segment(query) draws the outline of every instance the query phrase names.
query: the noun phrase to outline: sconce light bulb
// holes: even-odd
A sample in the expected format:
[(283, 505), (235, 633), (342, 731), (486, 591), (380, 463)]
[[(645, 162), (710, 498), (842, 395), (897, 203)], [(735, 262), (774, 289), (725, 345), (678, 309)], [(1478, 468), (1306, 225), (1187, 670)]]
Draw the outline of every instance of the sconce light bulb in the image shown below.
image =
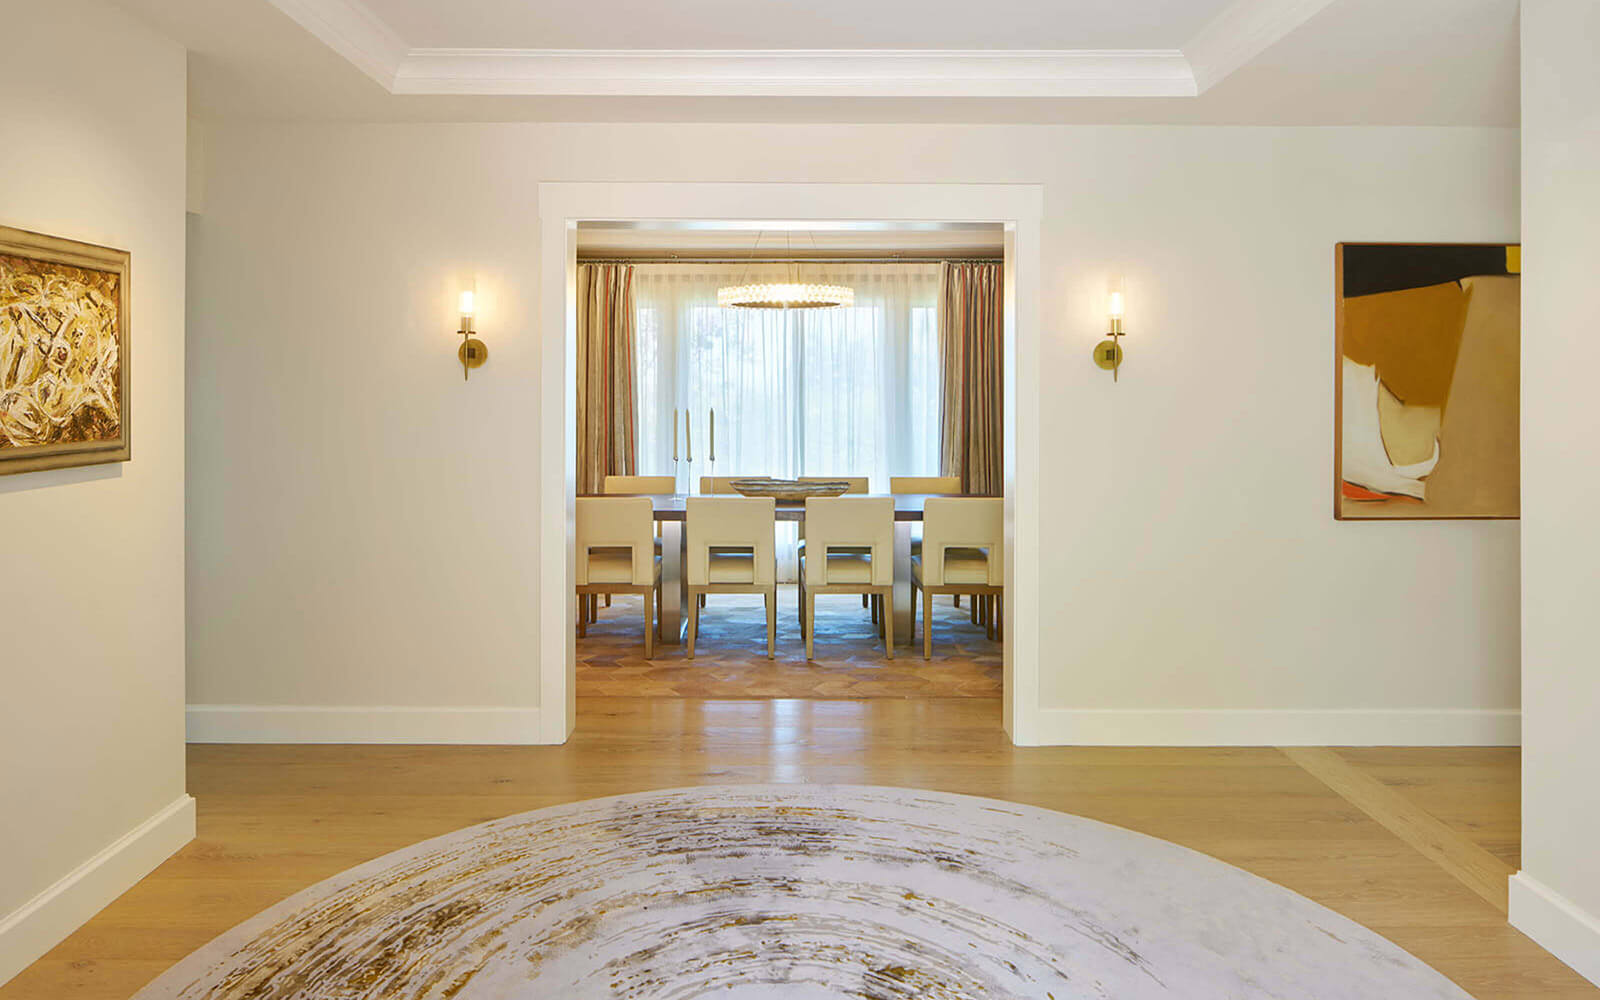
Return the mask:
[(1109, 292), (1108, 314), (1111, 319), (1121, 319), (1124, 314), (1124, 302), (1123, 293), (1119, 290)]
[(464, 317), (470, 317), (474, 315), (475, 307), (475, 293), (471, 290), (465, 290), (460, 293), (459, 306), (460, 315)]

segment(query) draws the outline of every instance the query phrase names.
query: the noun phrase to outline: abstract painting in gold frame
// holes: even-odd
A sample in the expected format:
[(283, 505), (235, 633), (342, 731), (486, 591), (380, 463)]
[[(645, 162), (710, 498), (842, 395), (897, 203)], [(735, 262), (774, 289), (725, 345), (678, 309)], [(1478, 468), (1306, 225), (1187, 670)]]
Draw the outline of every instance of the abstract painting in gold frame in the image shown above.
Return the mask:
[(130, 256), (128, 252), (0, 226), (0, 474), (124, 461), (130, 458), (129, 276)]
[(1520, 512), (1519, 478), (1520, 246), (1511, 244), (1340, 243), (1336, 247), (1335, 516), (1341, 520), (1479, 518), (1517, 518)]

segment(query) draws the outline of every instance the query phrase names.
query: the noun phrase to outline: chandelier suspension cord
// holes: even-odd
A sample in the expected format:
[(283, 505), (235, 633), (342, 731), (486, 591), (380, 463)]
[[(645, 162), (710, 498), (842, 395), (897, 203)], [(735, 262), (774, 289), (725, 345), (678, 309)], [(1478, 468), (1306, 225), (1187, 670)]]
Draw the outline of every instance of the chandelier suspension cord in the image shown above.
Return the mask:
[(749, 284), (749, 280), (753, 272), (753, 266), (756, 260), (759, 249), (759, 245), (761, 240), (764, 235), (764, 230), (758, 230), (758, 236), (753, 246), (744, 270), (740, 277), (738, 284), (743, 285)]

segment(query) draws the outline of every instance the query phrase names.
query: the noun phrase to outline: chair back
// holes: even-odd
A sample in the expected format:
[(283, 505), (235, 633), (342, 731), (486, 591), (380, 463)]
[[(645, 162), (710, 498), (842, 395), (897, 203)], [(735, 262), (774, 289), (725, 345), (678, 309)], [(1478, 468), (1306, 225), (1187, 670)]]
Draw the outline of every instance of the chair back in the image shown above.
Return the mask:
[(773, 498), (690, 497), (685, 500), (686, 518), (686, 575), (690, 585), (708, 585), (711, 552), (713, 548), (750, 549), (754, 553), (753, 584), (773, 587), (776, 582), (775, 549), (775, 502)]
[(576, 501), (575, 521), (576, 555), (575, 579), (578, 586), (589, 585), (590, 550), (602, 548), (631, 548), (633, 586), (650, 586), (654, 580), (654, 538), (652, 501), (646, 497), (578, 497)]
[(604, 477), (603, 490), (604, 494), (672, 494), (676, 492), (675, 476), (652, 476), (608, 475)]
[(952, 548), (981, 548), (987, 551), (988, 586), (999, 586), (1003, 584), (1004, 504), (1003, 498), (969, 497), (937, 497), (926, 500), (924, 507), (922, 555), (922, 577), (925, 582), (937, 586), (944, 584), (944, 563), (946, 550)]
[(767, 478), (760, 476), (701, 476), (700, 481), (700, 493), (704, 495), (738, 495), (731, 485), (735, 480), (758, 478)]
[(893, 583), (894, 501), (892, 497), (858, 497), (808, 497), (805, 502), (805, 513), (807, 557), (805, 561), (805, 581), (808, 586), (827, 586), (828, 548), (870, 548), (872, 586), (887, 586)]
[(869, 477), (841, 476), (800, 476), (797, 480), (801, 482), (832, 481), (847, 481), (850, 485), (846, 493), (851, 494), (865, 494), (869, 492)]
[(890, 476), (890, 492), (894, 494), (951, 495), (961, 495), (962, 490), (959, 476), (916, 477), (912, 476)]

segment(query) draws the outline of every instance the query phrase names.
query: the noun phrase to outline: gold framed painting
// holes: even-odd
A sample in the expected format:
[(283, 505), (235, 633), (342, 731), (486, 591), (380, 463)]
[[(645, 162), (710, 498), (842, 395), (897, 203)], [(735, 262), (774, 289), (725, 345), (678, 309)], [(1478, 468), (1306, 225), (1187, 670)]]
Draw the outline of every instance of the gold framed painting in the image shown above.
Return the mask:
[(0, 226), (0, 474), (124, 461), (130, 460), (130, 327), (129, 252)]
[(1339, 243), (1336, 248), (1335, 425), (1334, 517), (1341, 520), (1516, 518), (1520, 513), (1519, 391), (1521, 246), (1514, 244)]

